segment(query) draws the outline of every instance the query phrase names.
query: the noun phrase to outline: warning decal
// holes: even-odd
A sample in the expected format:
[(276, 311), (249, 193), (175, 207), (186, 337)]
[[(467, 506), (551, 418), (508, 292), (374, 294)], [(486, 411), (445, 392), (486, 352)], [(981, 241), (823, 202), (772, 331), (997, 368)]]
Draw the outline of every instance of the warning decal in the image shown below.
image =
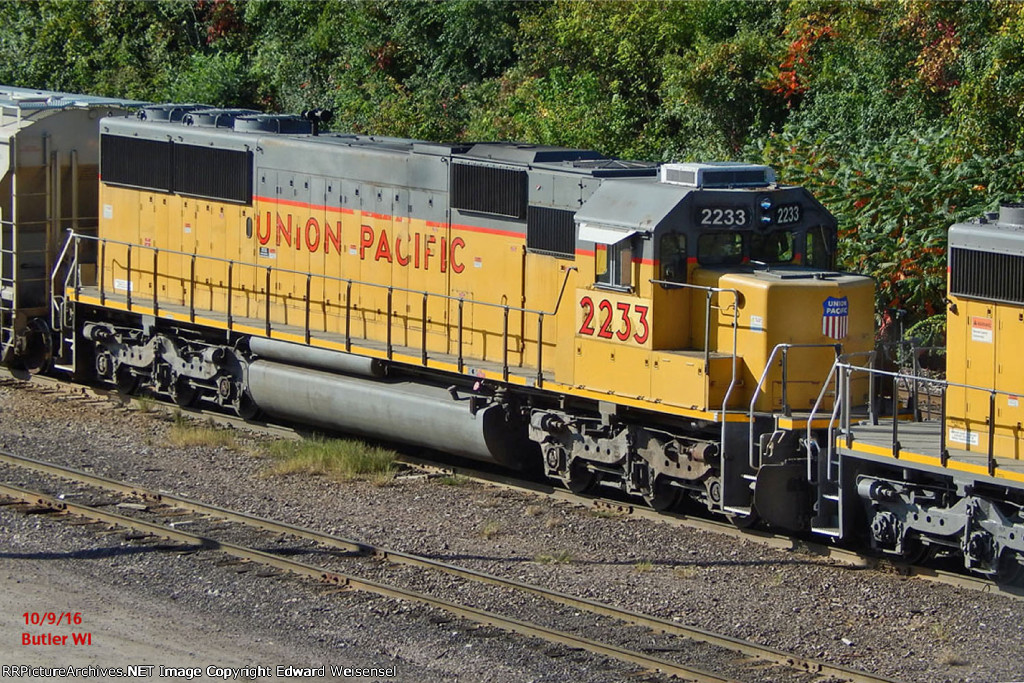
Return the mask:
[(971, 340), (976, 342), (989, 343), (993, 343), (993, 320), (989, 318), (971, 317)]

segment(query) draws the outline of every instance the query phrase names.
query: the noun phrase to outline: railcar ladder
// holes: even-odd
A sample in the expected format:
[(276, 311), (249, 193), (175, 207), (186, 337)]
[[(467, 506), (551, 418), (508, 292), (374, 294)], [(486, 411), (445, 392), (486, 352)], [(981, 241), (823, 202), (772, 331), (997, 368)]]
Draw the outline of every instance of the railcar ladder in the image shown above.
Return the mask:
[[(47, 292), (49, 281), (45, 268), (40, 276), (28, 277), (22, 270), (25, 263), (35, 257), (42, 262), (46, 261), (47, 247), (28, 249), (20, 239), (22, 230), (26, 226), (0, 214), (0, 361), (6, 362), (16, 339), (16, 327), (19, 308), (25, 305), (22, 300), (24, 292), (30, 290), (33, 285), (38, 286), (43, 292)], [(49, 200), (50, 192), (19, 193), (15, 190), (11, 195), (12, 215), (17, 213), (20, 200), (43, 197)], [(49, 225), (51, 219), (47, 218), (43, 220), (29, 221), (27, 225)], [(16, 176), (12, 182), (16, 186), (17, 181)]]
[[(54, 351), (55, 369), (76, 373), (76, 352), (75, 323), (69, 317), (74, 311), (73, 307), (68, 307), (66, 293), (73, 283), (77, 293), (80, 282), (80, 265), (78, 261), (79, 251), (77, 241), (73, 234), (69, 234), (59, 255), (54, 263), (51, 278), (51, 322), (54, 339), (59, 347)], [(58, 282), (63, 274), (63, 284), (58, 287)]]
[(813, 532), (833, 538), (842, 538), (844, 526), (843, 475), (843, 463), (835, 446), (837, 436), (845, 438), (848, 425), (849, 397), (848, 393), (849, 381), (848, 373), (841, 370), (838, 378), (833, 417), (838, 414), (844, 417), (840, 421), (842, 426), (837, 429), (834, 423), (829, 426), (824, 445), (819, 443), (816, 464), (812, 471), (816, 478), (811, 482), (816, 492), (815, 514), (811, 521), (811, 528)]
[(0, 360), (5, 360), (8, 356), (13, 345), (15, 336), (14, 324), (15, 320), (15, 312), (13, 304), (13, 279), (6, 276), (0, 277)]
[(4, 216), (0, 215), (0, 361), (5, 361), (8, 357), (14, 342), (15, 330), (15, 308), (16, 290), (15, 267), (15, 255), (13, 245), (13, 225), (3, 220)]
[(832, 444), (828, 444), (819, 454), (817, 466), (818, 476), (816, 489), (817, 493), (816, 512), (811, 524), (813, 532), (832, 537), (838, 538), (842, 536), (843, 520), (842, 462)]
[[(12, 178), (10, 215), (4, 215), (4, 210), (0, 207), (0, 362), (6, 362), (13, 346), (15, 333), (15, 317), (17, 294), (16, 288), (15, 227), (13, 220), (13, 210), (17, 207), (14, 195), (16, 191), (16, 178)], [(6, 125), (8, 116), (13, 117), (16, 122), (20, 120), (20, 107), (5, 106), (0, 106), (0, 126)], [(16, 161), (13, 157), (13, 145), (9, 137), (0, 138), (0, 150), (10, 158), (11, 169), (15, 168)]]

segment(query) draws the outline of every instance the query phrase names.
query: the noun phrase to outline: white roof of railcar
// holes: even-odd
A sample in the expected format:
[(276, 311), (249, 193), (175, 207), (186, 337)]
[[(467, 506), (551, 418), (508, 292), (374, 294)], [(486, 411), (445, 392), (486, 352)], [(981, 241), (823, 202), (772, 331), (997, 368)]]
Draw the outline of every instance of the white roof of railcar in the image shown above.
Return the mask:
[(71, 107), (86, 108), (99, 106), (134, 107), (146, 104), (146, 102), (124, 98), (116, 98), (68, 93), (3, 85), (0, 85), (0, 106), (15, 106), (24, 110), (62, 109)]

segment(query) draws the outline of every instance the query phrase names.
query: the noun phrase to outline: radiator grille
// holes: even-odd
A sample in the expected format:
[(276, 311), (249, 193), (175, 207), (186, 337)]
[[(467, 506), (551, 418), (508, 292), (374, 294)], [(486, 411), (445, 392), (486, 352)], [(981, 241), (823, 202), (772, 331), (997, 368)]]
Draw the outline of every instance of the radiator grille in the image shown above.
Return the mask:
[(955, 295), (999, 302), (1024, 303), (1024, 256), (1018, 255), (980, 251), (955, 247), (950, 250), (950, 292)]
[(249, 203), (252, 195), (252, 152), (209, 148), (191, 145), (178, 144), (174, 146), (174, 191), (178, 193), (236, 202)]
[(521, 219), (526, 217), (528, 189), (527, 173), (523, 171), (455, 163), (452, 169), (452, 208)]
[(247, 151), (229, 150), (103, 134), (101, 141), (101, 177), (103, 182), (165, 192), (171, 192), (237, 203), (252, 204), (252, 153)]
[(534, 206), (529, 206), (527, 216), (527, 231), (526, 244), (529, 251), (554, 255), (570, 259), (575, 259), (575, 224), (573, 211)]
[(172, 190), (172, 144), (168, 141), (156, 141), (117, 136), (103, 135), (101, 139), (101, 178), (105, 182), (168, 192)]

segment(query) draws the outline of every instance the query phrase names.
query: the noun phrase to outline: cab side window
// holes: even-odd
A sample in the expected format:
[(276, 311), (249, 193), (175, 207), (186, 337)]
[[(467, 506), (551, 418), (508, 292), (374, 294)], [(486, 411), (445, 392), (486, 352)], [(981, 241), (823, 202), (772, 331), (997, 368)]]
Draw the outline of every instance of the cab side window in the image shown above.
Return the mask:
[(687, 281), (687, 263), (686, 236), (678, 233), (669, 233), (662, 236), (659, 244), (660, 256), (660, 268), (659, 279), (666, 282), (683, 283)]
[(595, 261), (596, 283), (617, 288), (632, 288), (632, 243), (629, 238), (616, 243), (606, 245), (598, 244), (595, 253)]
[(731, 232), (702, 233), (698, 239), (698, 260), (701, 265), (736, 265), (742, 263), (743, 257), (743, 233)]

